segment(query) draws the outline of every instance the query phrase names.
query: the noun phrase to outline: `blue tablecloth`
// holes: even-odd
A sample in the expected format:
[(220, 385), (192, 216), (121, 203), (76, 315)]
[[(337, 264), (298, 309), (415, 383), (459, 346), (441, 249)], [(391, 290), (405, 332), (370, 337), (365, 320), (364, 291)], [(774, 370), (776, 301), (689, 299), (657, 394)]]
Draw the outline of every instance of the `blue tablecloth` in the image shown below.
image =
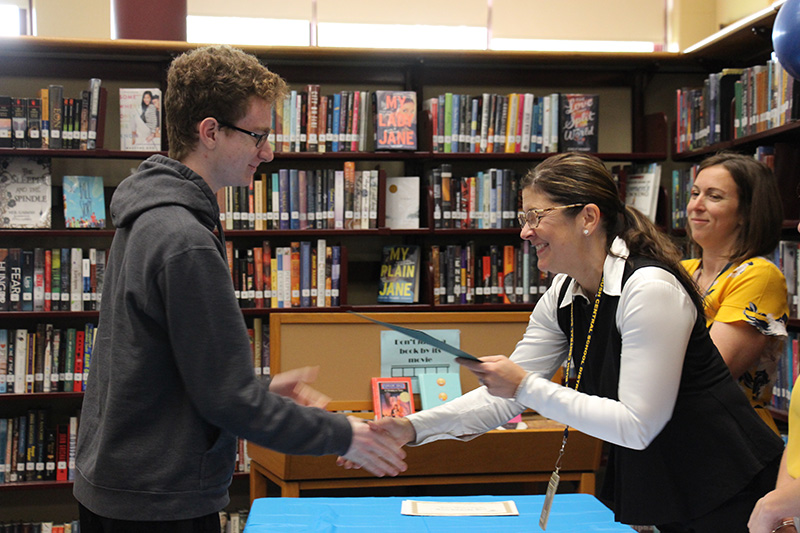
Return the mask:
[[(519, 496), (410, 497), (348, 498), (261, 498), (254, 501), (248, 517), (245, 533), (290, 533), (311, 532), (318, 533), (373, 532), (386, 533), (449, 532), (454, 533), (483, 532), (532, 532), (541, 531), (538, 525), (544, 495), (525, 495)], [(611, 511), (594, 497), (587, 494), (556, 494), (547, 529), (547, 533), (633, 532), (632, 528), (615, 522)], [(440, 501), (515, 501), (520, 516), (502, 517), (421, 517), (401, 515), (401, 502), (406, 499)]]

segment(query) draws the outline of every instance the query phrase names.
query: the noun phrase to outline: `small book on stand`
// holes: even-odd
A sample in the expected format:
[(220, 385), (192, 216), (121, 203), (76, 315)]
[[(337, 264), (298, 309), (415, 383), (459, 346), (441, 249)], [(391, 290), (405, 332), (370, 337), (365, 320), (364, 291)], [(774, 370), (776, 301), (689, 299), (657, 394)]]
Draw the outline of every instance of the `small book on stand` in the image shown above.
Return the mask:
[(410, 377), (373, 377), (371, 381), (372, 385), (373, 401), (375, 419), (379, 419), (385, 417), (403, 417), (415, 412), (414, 409), (414, 403)]

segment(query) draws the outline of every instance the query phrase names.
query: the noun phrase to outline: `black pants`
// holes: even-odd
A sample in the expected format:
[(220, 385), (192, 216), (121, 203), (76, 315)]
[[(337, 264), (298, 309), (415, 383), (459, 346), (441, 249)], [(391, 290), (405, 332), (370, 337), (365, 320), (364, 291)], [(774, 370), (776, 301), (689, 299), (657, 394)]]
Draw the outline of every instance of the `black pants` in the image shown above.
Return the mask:
[[(768, 492), (774, 489), (777, 478), (781, 457), (779, 457), (762, 470), (745, 489), (724, 503), (716, 509), (703, 516), (686, 523), (672, 523), (657, 526), (661, 533), (748, 533), (747, 523), (757, 501)], [(713, 491), (713, 486), (708, 489)]]
[(111, 519), (99, 516), (79, 503), (81, 533), (220, 533), (220, 519), (218, 513), (213, 513), (205, 516), (192, 519), (169, 521), (143, 521)]

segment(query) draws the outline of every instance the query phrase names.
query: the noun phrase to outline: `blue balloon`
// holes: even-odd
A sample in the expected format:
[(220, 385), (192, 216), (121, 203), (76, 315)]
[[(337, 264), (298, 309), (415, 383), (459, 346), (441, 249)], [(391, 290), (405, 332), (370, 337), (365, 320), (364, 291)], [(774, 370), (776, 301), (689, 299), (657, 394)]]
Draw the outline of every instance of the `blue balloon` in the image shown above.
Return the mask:
[(787, 0), (780, 9), (777, 15), (773, 26), (772, 39), (774, 50), (780, 63), (789, 74), (796, 79), (800, 79), (800, 0)]

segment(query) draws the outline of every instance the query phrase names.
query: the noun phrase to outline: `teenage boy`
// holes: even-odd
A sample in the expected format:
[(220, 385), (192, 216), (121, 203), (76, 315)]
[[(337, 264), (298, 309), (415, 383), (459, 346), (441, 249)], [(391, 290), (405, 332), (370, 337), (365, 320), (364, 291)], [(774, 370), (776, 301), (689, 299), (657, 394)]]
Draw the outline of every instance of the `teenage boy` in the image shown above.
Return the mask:
[(389, 436), (361, 420), (320, 410), (328, 400), (308, 385), (316, 373), (309, 368), (276, 375), (267, 387), (254, 376), (246, 327), (233, 290), (215, 193), (225, 186), (248, 186), (259, 165), (274, 158), (268, 140), (271, 106), (282, 99), (287, 85), (253, 56), (224, 45), (194, 49), (173, 60), (168, 73), (165, 101), (169, 156), (153, 155), (117, 188), (111, 204), (112, 219), (117, 229), (109, 254), (96, 343), (83, 407), (78, 438), (74, 494), (79, 502), (82, 532), (219, 532), (219, 513), (229, 502), (228, 489), (234, 469), (237, 436), (284, 453), (313, 455), (342, 454), (376, 475), (396, 475), (405, 468), (404, 453)]

